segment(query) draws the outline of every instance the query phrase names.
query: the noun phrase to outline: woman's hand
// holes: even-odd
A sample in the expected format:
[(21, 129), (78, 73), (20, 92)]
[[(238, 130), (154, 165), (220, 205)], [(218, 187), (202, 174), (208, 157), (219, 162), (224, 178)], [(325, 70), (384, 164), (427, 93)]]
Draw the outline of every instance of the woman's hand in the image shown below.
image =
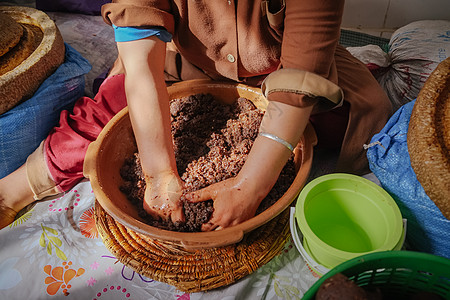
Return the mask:
[(212, 199), (214, 203), (214, 211), (209, 221), (202, 225), (201, 231), (209, 231), (219, 229), (236, 225), (253, 217), (261, 201), (265, 197), (264, 193), (255, 193), (250, 183), (245, 180), (240, 180), (237, 176), (211, 185), (205, 188), (186, 194), (186, 199), (191, 202), (200, 202)]
[[(235, 177), (209, 186), (185, 196), (188, 200), (194, 202), (199, 202), (211, 199), (214, 201), (214, 212), (209, 222), (202, 225), (202, 231), (214, 230), (236, 225), (253, 217), (259, 205), (275, 184), (282, 169), (291, 155), (291, 153), (285, 145), (262, 136), (257, 137), (249, 154), (239, 174)], [(260, 127), (260, 131), (276, 135), (292, 145), (296, 145), (302, 136), (312, 110), (312, 106), (300, 108), (277, 102), (270, 102)]]
[(161, 173), (154, 177), (146, 176), (146, 187), (143, 206), (147, 213), (148, 213), (155, 219), (161, 218), (165, 220), (171, 218), (172, 222), (184, 222), (185, 218), (183, 212), (182, 205), (180, 199), (183, 188), (183, 183), (177, 174), (170, 172), (164, 172), (166, 173)]

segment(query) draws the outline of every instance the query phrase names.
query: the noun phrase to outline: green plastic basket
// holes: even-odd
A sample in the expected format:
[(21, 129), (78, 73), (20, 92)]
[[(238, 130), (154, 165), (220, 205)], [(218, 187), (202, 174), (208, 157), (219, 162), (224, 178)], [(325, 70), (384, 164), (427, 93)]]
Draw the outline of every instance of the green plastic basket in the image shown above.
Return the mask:
[(361, 287), (378, 287), (384, 295), (389, 295), (389, 299), (411, 299), (412, 296), (423, 291), (434, 293), (446, 299), (450, 299), (450, 259), (426, 253), (410, 251), (382, 251), (360, 256), (342, 263), (331, 270), (323, 276), (307, 291), (302, 299), (314, 299), (316, 293), (323, 282), (328, 278), (338, 273), (342, 273)]

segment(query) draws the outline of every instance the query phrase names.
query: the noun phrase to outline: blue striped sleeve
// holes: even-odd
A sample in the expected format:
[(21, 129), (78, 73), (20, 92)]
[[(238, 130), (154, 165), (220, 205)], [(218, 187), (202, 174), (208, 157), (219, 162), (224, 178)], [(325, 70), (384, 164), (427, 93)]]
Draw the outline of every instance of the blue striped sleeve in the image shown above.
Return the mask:
[(172, 35), (163, 28), (148, 28), (126, 27), (119, 27), (113, 24), (115, 39), (116, 42), (124, 42), (137, 40), (152, 36), (156, 36), (164, 42), (170, 42), (172, 39)]

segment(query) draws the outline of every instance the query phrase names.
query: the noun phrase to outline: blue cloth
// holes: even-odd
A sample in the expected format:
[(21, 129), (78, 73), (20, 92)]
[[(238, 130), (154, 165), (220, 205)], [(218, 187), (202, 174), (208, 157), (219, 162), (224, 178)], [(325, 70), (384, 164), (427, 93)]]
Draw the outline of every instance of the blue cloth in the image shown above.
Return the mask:
[(417, 178), (411, 165), (407, 144), (407, 135), (410, 117), (415, 100), (402, 106), (389, 120), (381, 132), (373, 136), (370, 147), (367, 153), (370, 168), (380, 181), (382, 186), (393, 197), (400, 209), (403, 217), (407, 219), (407, 231), (406, 244), (414, 250), (429, 253), (450, 258), (450, 221), (445, 218), (435, 204), (427, 195)]
[(56, 71), (45, 80), (31, 98), (8, 111), (0, 115), (0, 178), (4, 177), (19, 167), (25, 162), (27, 157), (38, 147), (41, 141), (45, 139), (52, 128), (58, 124), (61, 111), (65, 109), (71, 109), (76, 100), (84, 95), (85, 80), (84, 75), (90, 71), (91, 67), (88, 61), (81, 56), (78, 52), (67, 44), (65, 44), (65, 61), (58, 67)]
[(164, 42), (170, 42), (172, 39), (172, 35), (164, 29), (160, 28), (148, 28), (126, 27), (119, 27), (113, 24), (115, 39), (116, 42), (124, 42), (137, 40), (145, 38), (152, 36), (156, 36)]

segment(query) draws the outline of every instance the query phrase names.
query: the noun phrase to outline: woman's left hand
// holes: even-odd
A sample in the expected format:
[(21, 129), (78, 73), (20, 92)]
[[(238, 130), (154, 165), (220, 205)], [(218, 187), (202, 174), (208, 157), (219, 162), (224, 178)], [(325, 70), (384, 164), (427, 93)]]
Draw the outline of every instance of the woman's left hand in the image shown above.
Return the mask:
[[(252, 218), (261, 202), (267, 195), (276, 182), (281, 171), (292, 153), (285, 145), (265, 137), (257, 137), (242, 168), (236, 177), (222, 181), (186, 195), (187, 200), (193, 202), (200, 202), (212, 199), (214, 203), (214, 211), (209, 222), (202, 225), (202, 231), (208, 231), (233, 226)], [(273, 134), (283, 139), (292, 145), (296, 145), (302, 136), (312, 110), (313, 106), (301, 107), (293, 107), (287, 104), (270, 101), (260, 127), (261, 132)]]
[(251, 188), (251, 184), (245, 180), (239, 180), (237, 176), (211, 185), (202, 189), (190, 193), (185, 196), (187, 200), (195, 203), (209, 200), (213, 200), (214, 211), (209, 221), (209, 222), (203, 224), (201, 230), (204, 231), (210, 231), (224, 228), (239, 224), (253, 217), (261, 201), (265, 195), (259, 195)]

